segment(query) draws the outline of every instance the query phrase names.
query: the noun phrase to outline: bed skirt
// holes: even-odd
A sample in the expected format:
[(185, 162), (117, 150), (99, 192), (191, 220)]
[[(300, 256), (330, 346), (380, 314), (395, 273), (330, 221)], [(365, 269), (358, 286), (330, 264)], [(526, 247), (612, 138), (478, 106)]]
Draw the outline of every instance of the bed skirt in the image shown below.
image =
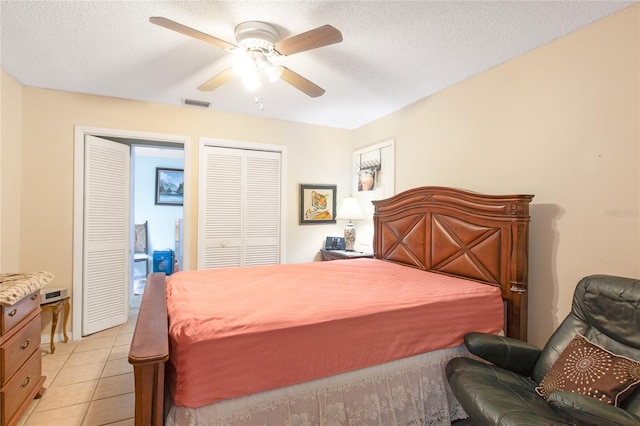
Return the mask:
[(468, 417), (451, 392), (443, 370), (449, 359), (460, 356), (471, 357), (463, 344), (453, 348), (434, 351), (379, 365), (291, 386), (258, 393), (244, 397), (226, 400), (198, 408), (189, 408), (173, 405), (168, 397), (165, 426), (203, 425), (240, 426), (275, 425), (281, 426), (404, 425), (449, 425), (454, 420)]

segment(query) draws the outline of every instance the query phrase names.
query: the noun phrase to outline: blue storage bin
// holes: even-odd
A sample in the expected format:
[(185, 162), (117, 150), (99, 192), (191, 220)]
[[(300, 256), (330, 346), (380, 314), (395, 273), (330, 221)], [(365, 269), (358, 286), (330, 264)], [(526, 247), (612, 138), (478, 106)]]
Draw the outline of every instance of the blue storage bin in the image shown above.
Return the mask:
[(169, 275), (173, 272), (174, 264), (174, 254), (173, 250), (158, 250), (153, 252), (153, 272), (163, 272), (167, 275)]

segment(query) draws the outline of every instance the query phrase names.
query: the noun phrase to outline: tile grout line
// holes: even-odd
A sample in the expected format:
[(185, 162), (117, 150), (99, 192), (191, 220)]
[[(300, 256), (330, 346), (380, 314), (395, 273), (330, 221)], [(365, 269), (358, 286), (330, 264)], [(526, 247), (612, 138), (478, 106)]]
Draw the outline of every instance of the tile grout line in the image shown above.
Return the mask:
[[(125, 375), (130, 373), (115, 374), (107, 377), (103, 377), (109, 361), (116, 362), (121, 358), (110, 359), (115, 347), (130, 345), (130, 340), (127, 344), (116, 345), (119, 336), (127, 334), (134, 334), (130, 323), (137, 315), (137, 311), (134, 316), (130, 313), (128, 322), (117, 326), (119, 328), (113, 332), (113, 339), (108, 348), (108, 352), (98, 375), (96, 379), (87, 380), (54, 387), (62, 387), (95, 380), (96, 384), (91, 393), (91, 397), (88, 401), (80, 403), (80, 402), (61, 407), (41, 411), (40, 413), (61, 408), (69, 407), (86, 404), (81, 417), (81, 424), (84, 425), (93, 402), (124, 395), (135, 392), (135, 388), (130, 392), (120, 393), (106, 397), (95, 399), (100, 383), (104, 379)], [(51, 389), (53, 384), (65, 367), (70, 368), (79, 367), (93, 363), (81, 364), (77, 366), (67, 366), (73, 355), (90, 351), (91, 349), (86, 351), (76, 352), (80, 344), (76, 344), (66, 355), (66, 359), (54, 370), (45, 374), (52, 377), (47, 390)], [(40, 399), (33, 400), (31, 405), (18, 425), (26, 425), (35, 412), (41, 401)], [(43, 358), (48, 355), (56, 356), (40, 346), (41, 352), (45, 352)], [(133, 417), (114, 421), (116, 423), (133, 419)]]
[[(113, 341), (109, 349), (109, 353), (105, 361), (102, 369), (99, 376), (98, 381), (92, 393), (91, 398), (88, 403), (86, 409), (83, 414), (81, 424), (84, 425), (90, 410), (92, 402), (97, 401), (97, 399), (94, 399), (100, 383), (101, 379), (103, 379), (102, 375), (104, 374), (107, 364), (109, 361), (109, 357), (112, 352), (118, 337), (120, 333), (120, 328), (129, 323), (128, 322), (120, 325), (118, 330), (115, 334)], [(106, 397), (100, 399), (106, 399)], [(127, 419), (122, 419), (121, 421)]]

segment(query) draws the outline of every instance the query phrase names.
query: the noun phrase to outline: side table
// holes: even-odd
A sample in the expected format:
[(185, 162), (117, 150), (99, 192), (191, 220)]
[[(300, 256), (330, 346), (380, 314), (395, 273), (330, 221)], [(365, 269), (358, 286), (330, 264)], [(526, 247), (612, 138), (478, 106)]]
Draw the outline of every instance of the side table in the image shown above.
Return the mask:
[(336, 250), (331, 250), (321, 249), (322, 260), (327, 261), (344, 259), (367, 258), (373, 258), (375, 254), (354, 251)]
[(48, 311), (52, 312), (52, 317), (51, 338), (50, 340), (51, 354), (54, 354), (55, 350), (54, 337), (55, 331), (57, 327), (59, 315), (59, 311), (64, 308), (64, 317), (62, 331), (63, 331), (64, 341), (66, 344), (68, 341), (68, 337), (66, 331), (68, 321), (70, 312), (70, 308), (69, 295), (61, 300), (53, 302), (40, 305), (41, 311)]

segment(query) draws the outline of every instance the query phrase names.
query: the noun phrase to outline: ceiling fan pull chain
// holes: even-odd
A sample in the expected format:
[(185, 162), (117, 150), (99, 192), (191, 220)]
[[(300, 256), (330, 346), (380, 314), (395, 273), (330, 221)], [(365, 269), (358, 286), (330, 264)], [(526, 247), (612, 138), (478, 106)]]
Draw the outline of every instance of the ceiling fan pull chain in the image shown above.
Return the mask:
[(255, 99), (255, 103), (258, 104), (259, 102), (259, 107), (262, 112), (264, 108), (264, 105), (262, 101), (256, 96)]

